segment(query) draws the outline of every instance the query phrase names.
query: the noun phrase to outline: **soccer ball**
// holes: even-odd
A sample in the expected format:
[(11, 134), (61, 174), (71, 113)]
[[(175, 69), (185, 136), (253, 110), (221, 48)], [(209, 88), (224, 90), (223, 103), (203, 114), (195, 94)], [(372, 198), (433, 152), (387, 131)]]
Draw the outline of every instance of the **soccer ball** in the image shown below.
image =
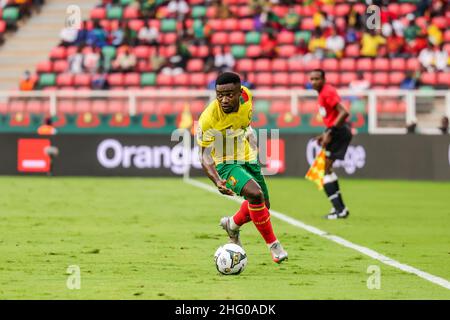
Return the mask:
[(247, 256), (243, 248), (235, 244), (228, 243), (218, 248), (214, 256), (214, 258), (217, 270), (222, 274), (227, 275), (236, 275), (241, 273), (245, 268), (247, 264)]

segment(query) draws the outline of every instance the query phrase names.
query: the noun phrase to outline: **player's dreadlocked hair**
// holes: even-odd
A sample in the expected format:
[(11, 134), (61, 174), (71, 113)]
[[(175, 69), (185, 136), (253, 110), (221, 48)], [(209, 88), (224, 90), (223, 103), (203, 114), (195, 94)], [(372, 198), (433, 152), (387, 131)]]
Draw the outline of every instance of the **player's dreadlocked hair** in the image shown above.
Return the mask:
[(224, 72), (217, 77), (216, 81), (216, 85), (220, 85), (232, 83), (235, 84), (240, 84), (241, 82), (241, 80), (238, 74), (231, 72)]

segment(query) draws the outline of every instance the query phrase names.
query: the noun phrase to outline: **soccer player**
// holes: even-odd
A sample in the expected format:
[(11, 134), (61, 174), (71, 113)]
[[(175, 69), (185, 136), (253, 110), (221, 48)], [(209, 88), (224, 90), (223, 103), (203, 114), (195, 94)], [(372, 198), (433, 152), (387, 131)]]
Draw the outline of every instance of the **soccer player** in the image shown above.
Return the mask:
[(270, 251), (274, 262), (279, 263), (287, 259), (288, 255), (274, 234), (270, 218), (269, 210), (270, 206), (268, 190), (257, 159), (256, 142), (256, 137), (250, 125), (252, 117), (252, 95), (249, 89), (241, 85), (241, 80), (238, 74), (226, 72), (218, 76), (215, 87), (216, 93), (216, 99), (209, 104), (199, 118), (197, 133), (197, 141), (200, 147), (200, 158), (204, 171), (222, 194), (230, 196), (236, 194), (245, 198), (240, 208), (234, 216), (221, 218), (220, 224), (228, 234), (230, 242), (240, 245), (240, 227), (251, 220), (264, 239)]
[(313, 87), (318, 93), (319, 112), (326, 127), (325, 132), (316, 138), (318, 142), (326, 151), (325, 174), (323, 180), (324, 190), (332, 204), (331, 212), (324, 218), (331, 219), (348, 218), (349, 212), (343, 201), (338, 182), (338, 178), (332, 169), (334, 161), (338, 159), (343, 160), (352, 137), (350, 126), (346, 120), (349, 116), (348, 112), (343, 106), (336, 89), (332, 86), (325, 83), (325, 72), (319, 68), (311, 72), (310, 76), (310, 80)]

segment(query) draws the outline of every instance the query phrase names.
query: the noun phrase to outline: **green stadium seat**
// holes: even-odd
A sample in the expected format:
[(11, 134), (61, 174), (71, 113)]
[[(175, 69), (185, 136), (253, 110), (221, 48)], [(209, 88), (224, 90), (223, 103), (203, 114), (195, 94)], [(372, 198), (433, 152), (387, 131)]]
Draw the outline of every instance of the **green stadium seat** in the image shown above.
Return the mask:
[(52, 73), (44, 73), (40, 75), (39, 80), (39, 86), (42, 87), (55, 86), (56, 82), (56, 74)]
[(156, 83), (156, 74), (154, 73), (143, 73), (141, 76), (141, 80), (140, 82), (141, 86), (154, 86)]
[(107, 18), (111, 20), (119, 20), (122, 18), (123, 10), (121, 7), (117, 7), (111, 7), (107, 12)]
[(236, 58), (238, 59), (245, 58), (246, 56), (246, 47), (244, 46), (238, 45), (234, 45), (236, 46), (232, 46), (231, 51), (232, 55)]
[(129, 5), (134, 1), (132, 0), (120, 0), (120, 2), (121, 6), (125, 7)]
[(176, 20), (174, 19), (163, 19), (161, 25), (161, 31), (164, 32), (176, 32)]
[(311, 32), (307, 31), (299, 31), (295, 33), (295, 43), (299, 43), (300, 39), (302, 39), (307, 43), (308, 43), (311, 37)]
[(8, 22), (14, 22), (19, 19), (19, 9), (15, 7), (7, 7), (3, 10), (3, 14), (2, 16), (3, 20), (4, 20)]
[(206, 7), (202, 6), (194, 6), (192, 10), (192, 18), (196, 19), (199, 18), (200, 18), (206, 15)]
[(255, 112), (261, 112), (268, 113), (270, 108), (270, 102), (267, 100), (256, 100), (255, 103)]
[(105, 58), (109, 58), (111, 59), (115, 58), (116, 54), (116, 48), (112, 46), (105, 46), (102, 48), (102, 52)]
[(354, 100), (351, 104), (351, 112), (354, 113), (365, 113), (366, 111), (366, 106), (364, 101), (362, 100)]
[(259, 32), (251, 31), (253, 32), (248, 32), (245, 37), (245, 40), (246, 44), (259, 44), (261, 40), (261, 35)]

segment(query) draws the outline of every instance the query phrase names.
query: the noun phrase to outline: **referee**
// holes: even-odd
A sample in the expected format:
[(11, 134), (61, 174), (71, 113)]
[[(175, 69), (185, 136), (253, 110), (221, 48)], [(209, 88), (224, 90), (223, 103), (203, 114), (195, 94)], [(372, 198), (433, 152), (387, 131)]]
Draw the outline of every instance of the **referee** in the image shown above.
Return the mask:
[(334, 87), (325, 83), (325, 72), (321, 69), (314, 69), (310, 75), (310, 80), (314, 90), (318, 92), (318, 98), (319, 112), (327, 129), (320, 135), (316, 139), (321, 146), (326, 150), (325, 174), (323, 179), (324, 189), (328, 198), (332, 204), (331, 212), (324, 217), (331, 220), (349, 217), (349, 211), (343, 201), (338, 182), (338, 178), (332, 169), (335, 160), (343, 160), (352, 137), (350, 126), (346, 120), (350, 113), (342, 106), (340, 97)]

